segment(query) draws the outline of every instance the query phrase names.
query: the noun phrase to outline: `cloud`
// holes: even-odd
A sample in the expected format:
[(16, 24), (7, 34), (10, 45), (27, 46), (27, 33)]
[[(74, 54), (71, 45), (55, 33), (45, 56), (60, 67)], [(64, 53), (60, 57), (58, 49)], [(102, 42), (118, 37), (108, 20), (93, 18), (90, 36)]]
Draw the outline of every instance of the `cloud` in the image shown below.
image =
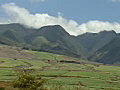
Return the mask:
[(112, 2), (120, 2), (120, 0), (112, 0)]
[(47, 0), (31, 0), (31, 2), (45, 2)]
[(71, 20), (67, 20), (65, 19), (61, 16), (60, 15), (60, 14), (56, 17), (48, 15), (49, 14), (40, 14), (38, 13), (34, 14), (30, 14), (30, 13), (27, 9), (16, 6), (14, 3), (8, 3), (10, 4), (5, 4), (2, 6), (10, 17), (11, 17), (13, 22), (20, 23), (25, 25), (29, 27), (38, 28), (43, 27), (41, 26), (52, 25), (60, 25), (64, 27), (70, 34), (75, 34), (75, 30), (77, 29), (78, 25), (75, 21)]
[(90, 21), (86, 23), (82, 24), (79, 26), (80, 30), (83, 30), (83, 32), (94, 32), (95, 33), (105, 30), (107, 31), (114, 30), (119, 33), (120, 33), (120, 23), (115, 22), (111, 23), (106, 21), (107, 22), (103, 21), (100, 21), (96, 20), (94, 21)]
[(103, 30), (107, 30), (107, 31), (111, 30), (115, 30), (116, 32), (120, 32), (120, 23), (115, 22), (111, 23), (106, 21), (107, 22), (103, 21), (99, 21), (97, 20), (86, 22), (88, 23), (79, 24), (73, 20), (68, 20), (62, 17), (60, 12), (59, 14), (58, 12), (58, 16), (57, 17), (48, 15), (49, 14), (39, 14), (41, 13), (31, 14), (27, 9), (23, 8), (22, 8), (18, 6), (14, 3), (8, 3), (10, 4), (5, 4), (2, 6), (10, 17), (9, 22), (10, 24), (10, 22), (19, 23), (25, 25), (29, 27), (36, 28), (38, 28), (49, 25), (61, 25), (69, 34), (73, 35), (77, 35), (82, 34), (88, 32), (92, 32), (96, 33), (101, 31)]

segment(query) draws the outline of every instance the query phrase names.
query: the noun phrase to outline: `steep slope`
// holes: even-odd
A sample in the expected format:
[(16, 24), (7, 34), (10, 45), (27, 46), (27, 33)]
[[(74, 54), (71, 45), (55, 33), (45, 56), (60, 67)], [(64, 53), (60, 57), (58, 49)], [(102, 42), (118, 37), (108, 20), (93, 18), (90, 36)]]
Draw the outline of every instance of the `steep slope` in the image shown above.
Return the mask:
[(29, 28), (26, 28), (25, 26), (18, 24), (0, 24), (0, 37), (1, 37), (0, 41), (1, 43), (13, 45), (18, 43), (18, 44), (22, 43), (26, 43), (24, 41), (24, 37), (27, 35), (32, 33), (33, 31), (34, 33), (34, 30)]
[[(27, 43), (31, 44), (35, 46), (37, 46), (43, 49), (44, 48), (46, 50), (53, 52), (66, 54), (75, 56), (80, 57), (82, 55), (83, 57), (84, 51), (84, 50), (82, 46), (71, 36), (65, 31), (65, 29), (58, 25), (54, 25), (56, 26), (46, 26), (41, 28), (34, 33), (33, 33), (30, 35), (26, 37), (26, 39)], [(39, 41), (41, 42), (38, 42)]]
[(22, 25), (18, 24), (2, 24), (4, 25), (0, 25), (0, 44), (11, 45), (18, 46), (28, 49), (40, 50), (45, 51), (51, 52), (55, 53), (64, 54), (77, 57), (83, 57), (85, 54), (84, 48), (78, 43), (77, 42), (74, 38), (74, 37), (68, 34), (65, 30), (65, 29), (58, 25), (52, 26), (46, 26), (39, 29), (36, 29), (28, 28)]
[[(40, 51), (45, 51), (55, 53), (62, 54), (70, 56), (85, 58), (87, 56), (89, 60), (95, 61), (97, 62), (111, 64), (120, 62), (120, 35), (116, 33), (113, 31), (103, 31), (99, 33), (86, 33), (82, 35), (77, 36), (72, 36), (67, 33), (64, 28), (58, 25), (50, 26), (45, 26), (38, 29), (36, 29), (28, 28), (22, 25), (18, 24), (2, 24), (4, 25), (0, 25), (0, 44), (15, 46), (17, 46), (21, 47), (25, 49), (30, 49)], [(3, 56), (2, 53), (1, 55)], [(6, 51), (5, 53), (7, 53)]]
[(109, 64), (118, 63), (116, 64), (120, 63), (120, 35), (118, 36), (117, 36), (109, 43), (99, 50), (97, 51), (90, 57), (88, 58), (91, 60), (103, 63)]
[(80, 35), (76, 37), (77, 41), (81, 43), (84, 47), (85, 48), (88, 50), (89, 54), (88, 56), (92, 55), (92, 54), (101, 48), (105, 45), (109, 43), (115, 36), (117, 36), (116, 32), (112, 31), (101, 31), (103, 32), (95, 33), (86, 33), (82, 35)]

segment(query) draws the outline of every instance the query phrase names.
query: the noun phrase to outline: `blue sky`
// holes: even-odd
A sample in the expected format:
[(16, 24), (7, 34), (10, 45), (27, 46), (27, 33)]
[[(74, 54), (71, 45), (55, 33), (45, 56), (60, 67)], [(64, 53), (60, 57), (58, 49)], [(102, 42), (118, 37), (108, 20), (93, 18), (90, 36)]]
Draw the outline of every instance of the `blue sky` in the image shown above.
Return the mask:
[[(72, 19), (78, 22), (79, 23), (88, 22), (86, 21), (92, 20), (96, 20), (109, 21), (113, 22), (115, 21), (120, 22), (120, 3), (116, 2), (116, 3), (111, 0), (47, 0), (44, 2), (31, 2), (31, 0), (0, 0), (0, 5), (5, 4), (3, 3), (8, 3), (13, 2), (22, 7), (26, 8), (32, 13), (38, 13), (36, 12), (43, 13), (47, 13), (51, 15), (56, 16), (58, 12), (61, 12), (65, 18), (70, 19)], [(0, 16), (4, 16), (4, 15), (1, 9), (0, 10)]]
[[(47, 0), (43, 1), (39, 0), (0, 0), (0, 6), (4, 5), (5, 4), (13, 3), (17, 6), (21, 8), (24, 8), (30, 12), (30, 14), (31, 14), (35, 15), (36, 13), (43, 14), (47, 14), (54, 17), (58, 17), (58, 13), (60, 13), (61, 16), (67, 20), (74, 20), (77, 24), (81, 25), (82, 24), (84, 26), (83, 24), (86, 23), (88, 24), (89, 22), (97, 20), (97, 23), (99, 23), (99, 21), (105, 23), (103, 22), (113, 25), (117, 23), (118, 25), (120, 22), (120, 0)], [(4, 12), (6, 11), (1, 7), (0, 10), (0, 15), (1, 19), (2, 17), (4, 18), (8, 16), (10, 16)], [(117, 28), (110, 26), (112, 27), (111, 29)], [(75, 33), (79, 33), (77, 30)], [(90, 29), (92, 30), (90, 31), (96, 31), (94, 30)], [(118, 27), (117, 27), (118, 30), (120, 28)], [(85, 31), (84, 29), (85, 33), (87, 30)], [(94, 23), (96, 23), (95, 21)]]

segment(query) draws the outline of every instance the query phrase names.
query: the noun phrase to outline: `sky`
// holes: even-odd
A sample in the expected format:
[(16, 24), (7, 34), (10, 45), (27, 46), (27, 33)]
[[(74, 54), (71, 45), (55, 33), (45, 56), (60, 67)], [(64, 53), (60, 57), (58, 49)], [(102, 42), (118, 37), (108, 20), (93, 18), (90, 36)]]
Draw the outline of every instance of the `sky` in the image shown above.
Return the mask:
[(54, 25), (58, 24), (62, 26), (66, 31), (72, 35), (79, 35), (87, 32), (91, 32), (96, 33), (104, 30), (111, 31), (109, 30), (114, 30), (119, 33), (120, 33), (120, 0), (0, 0), (0, 24), (14, 23), (18, 23), (28, 26), (26, 27), (38, 28), (48, 25)]

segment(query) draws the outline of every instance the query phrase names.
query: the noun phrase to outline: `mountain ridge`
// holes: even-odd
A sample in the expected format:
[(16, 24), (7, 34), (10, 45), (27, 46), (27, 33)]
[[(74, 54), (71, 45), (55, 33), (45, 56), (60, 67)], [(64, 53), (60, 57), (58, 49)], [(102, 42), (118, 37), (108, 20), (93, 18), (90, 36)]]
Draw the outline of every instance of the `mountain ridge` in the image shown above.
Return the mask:
[(88, 48), (87, 49), (91, 56), (91, 54), (92, 54), (103, 47), (105, 45), (108, 43), (117, 36), (117, 33), (116, 32), (112, 30), (113, 31), (102, 31), (98, 33), (87, 33), (80, 35), (76, 37), (77, 41), (81, 43), (84, 47), (84, 48)]
[(2, 37), (6, 39), (7, 40), (1, 40), (0, 42), (3, 44), (21, 46), (21, 47), (35, 50), (42, 50), (52, 52), (54, 53), (65, 54), (73, 56), (82, 57), (82, 52), (84, 52), (84, 50), (83, 50), (81, 45), (75, 40), (74, 39), (70, 34), (66, 32), (64, 28), (59, 25), (45, 26), (38, 29), (28, 28), (26, 28), (26, 27), (19, 24), (7, 24), (9, 25), (5, 24), (7, 25), (0, 25), (0, 36), (4, 36)]
[[(118, 46), (120, 45), (120, 43), (118, 43), (120, 34), (116, 33), (114, 30), (108, 31), (104, 30), (98, 33), (92, 33), (88, 32), (81, 35), (75, 36), (69, 34), (64, 28), (59, 25), (51, 25), (42, 27), (38, 29), (30, 28), (27, 27), (23, 25), (15, 23), (12, 24), (6, 24), (0, 25), (0, 44), (10, 45), (15, 46), (21, 47), (24, 49), (30, 49), (40, 51), (52, 52), (53, 53), (62, 54), (79, 58), (88, 59), (91, 61), (96, 61), (102, 63), (110, 63), (110, 64), (118, 62), (120, 57), (116, 60), (114, 58), (115, 54), (112, 58), (113, 58), (113, 60), (109, 60), (111, 56), (109, 56), (112, 50), (115, 51), (117, 50), (113, 47), (117, 47), (115, 44), (118, 44)], [(103, 56), (99, 57), (98, 56), (99, 53), (103, 53), (107, 51), (105, 50), (109, 51), (110, 49), (110, 52), (108, 52), (107, 57), (105, 53)], [(119, 47), (118, 50), (117, 52), (119, 53)], [(107, 58), (107, 59), (105, 58), (106, 56)], [(117, 56), (118, 58), (118, 55)]]

